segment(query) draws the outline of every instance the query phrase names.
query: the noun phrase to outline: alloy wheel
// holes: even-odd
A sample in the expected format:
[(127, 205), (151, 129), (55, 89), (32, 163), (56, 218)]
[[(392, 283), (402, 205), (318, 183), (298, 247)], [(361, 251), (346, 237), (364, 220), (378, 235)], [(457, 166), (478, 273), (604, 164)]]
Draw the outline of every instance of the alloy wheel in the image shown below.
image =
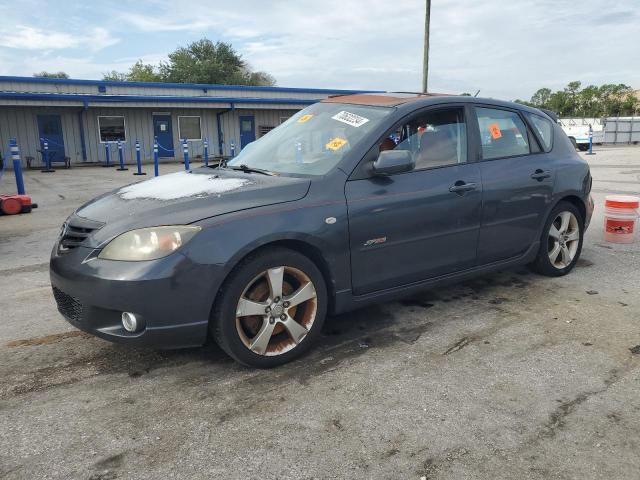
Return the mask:
[(239, 299), (236, 310), (236, 327), (241, 340), (246, 347), (256, 354), (266, 356), (280, 355), (293, 349), (306, 337), (316, 319), (317, 309), (316, 289), (310, 278), (301, 270), (287, 266), (272, 267), (259, 274), (247, 285)]
[(550, 225), (547, 244), (549, 260), (554, 267), (558, 269), (562, 269), (568, 267), (575, 257), (578, 250), (580, 238), (580, 226), (577, 218), (572, 212), (566, 211), (561, 211), (556, 217)]

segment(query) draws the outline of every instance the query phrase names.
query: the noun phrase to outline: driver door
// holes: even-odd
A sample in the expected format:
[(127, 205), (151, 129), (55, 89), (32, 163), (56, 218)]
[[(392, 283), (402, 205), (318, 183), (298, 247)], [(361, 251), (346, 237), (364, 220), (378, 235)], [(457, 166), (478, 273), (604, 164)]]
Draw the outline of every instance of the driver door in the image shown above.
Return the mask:
[[(408, 118), (375, 146), (375, 158), (379, 149), (409, 149), (414, 157), (416, 164), (414, 171), (383, 177), (372, 176), (348, 181), (345, 188), (348, 208), (353, 292), (357, 295), (393, 288), (471, 268), (475, 265), (481, 214), (482, 187), (478, 164), (468, 162), (467, 111), (464, 106), (428, 108)], [(371, 160), (369, 154), (364, 161)]]

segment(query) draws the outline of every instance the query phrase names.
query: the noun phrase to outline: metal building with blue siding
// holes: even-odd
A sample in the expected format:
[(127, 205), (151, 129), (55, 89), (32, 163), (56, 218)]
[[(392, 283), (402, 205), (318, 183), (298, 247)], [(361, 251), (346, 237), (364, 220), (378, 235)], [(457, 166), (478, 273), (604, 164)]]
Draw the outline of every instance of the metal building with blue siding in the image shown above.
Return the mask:
[(144, 160), (151, 159), (154, 136), (158, 139), (160, 157), (166, 159), (181, 158), (180, 139), (187, 138), (192, 156), (202, 155), (204, 139), (208, 140), (210, 156), (230, 156), (234, 147), (236, 153), (248, 143), (263, 135), (306, 106), (331, 95), (355, 93), (362, 91), (272, 87), (108, 81), (0, 76), (0, 151), (5, 151), (11, 138), (17, 138), (23, 158), (31, 157), (39, 164), (42, 160), (42, 143), (45, 138), (48, 142), (49, 154), (55, 164), (67, 158), (74, 164), (103, 162), (105, 157), (105, 145), (123, 141), (127, 164), (135, 161), (135, 141), (140, 140)]

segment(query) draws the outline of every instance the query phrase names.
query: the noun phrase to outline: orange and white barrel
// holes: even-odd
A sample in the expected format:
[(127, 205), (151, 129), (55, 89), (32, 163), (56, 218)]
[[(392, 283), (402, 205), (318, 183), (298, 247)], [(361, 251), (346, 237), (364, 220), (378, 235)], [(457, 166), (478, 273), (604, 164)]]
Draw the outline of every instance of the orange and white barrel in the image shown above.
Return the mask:
[(616, 243), (633, 243), (639, 214), (640, 198), (635, 196), (625, 195), (611, 195), (606, 197), (605, 201), (604, 224), (604, 239), (609, 242)]

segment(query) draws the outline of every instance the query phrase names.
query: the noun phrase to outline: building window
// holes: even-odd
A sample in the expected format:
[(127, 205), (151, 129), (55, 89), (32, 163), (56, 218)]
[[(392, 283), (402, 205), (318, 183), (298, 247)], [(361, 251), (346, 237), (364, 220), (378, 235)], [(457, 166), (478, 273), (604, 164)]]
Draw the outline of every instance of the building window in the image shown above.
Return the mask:
[(124, 116), (98, 116), (98, 121), (100, 140), (101, 143), (121, 141), (126, 141), (125, 128), (125, 121)]
[(288, 119), (292, 117), (290, 116), (281, 116), (280, 119), (280, 124), (282, 124), (288, 120)]
[(275, 128), (276, 127), (270, 126), (266, 126), (262, 125), (258, 127), (259, 135), (261, 137), (265, 135)]
[(201, 129), (201, 120), (199, 116), (178, 116), (179, 134), (179, 138), (189, 140), (202, 140)]

